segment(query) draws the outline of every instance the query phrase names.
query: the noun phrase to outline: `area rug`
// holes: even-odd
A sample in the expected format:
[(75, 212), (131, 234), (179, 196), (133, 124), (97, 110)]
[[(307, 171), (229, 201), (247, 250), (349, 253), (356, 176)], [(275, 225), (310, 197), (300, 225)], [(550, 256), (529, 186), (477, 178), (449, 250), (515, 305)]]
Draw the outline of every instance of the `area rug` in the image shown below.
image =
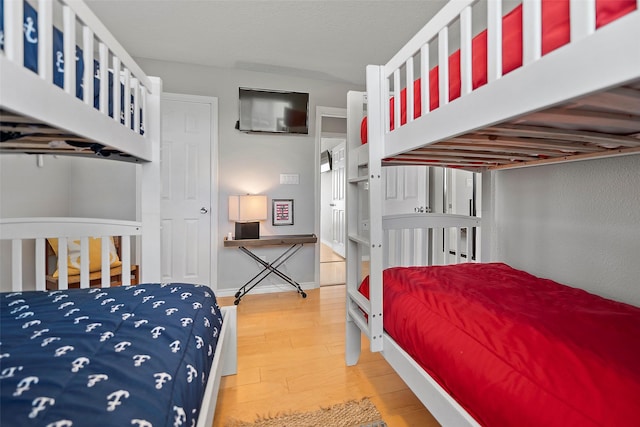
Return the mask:
[(262, 416), (258, 416), (254, 422), (249, 422), (232, 420), (226, 424), (226, 427), (316, 427), (324, 426), (329, 427), (387, 427), (374, 404), (367, 397), (361, 400), (354, 400), (313, 411), (301, 413), (292, 413)]

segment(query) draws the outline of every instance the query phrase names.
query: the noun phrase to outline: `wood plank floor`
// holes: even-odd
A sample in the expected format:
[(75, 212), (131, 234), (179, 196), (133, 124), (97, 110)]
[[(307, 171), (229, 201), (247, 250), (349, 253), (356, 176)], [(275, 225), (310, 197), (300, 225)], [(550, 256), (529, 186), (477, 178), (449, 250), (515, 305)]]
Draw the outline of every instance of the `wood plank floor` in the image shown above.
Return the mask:
[[(345, 285), (339, 285), (310, 290), (305, 300), (295, 292), (246, 295), (238, 307), (238, 375), (223, 377), (213, 425), (222, 427), (231, 419), (253, 421), (257, 415), (274, 415), (281, 412), (315, 410), (352, 399), (370, 397), (389, 426), (438, 426), (437, 422), (380, 355), (369, 352), (367, 340), (363, 337), (363, 348), (359, 363), (355, 366), (346, 367), (344, 359), (345, 309)], [(233, 305), (233, 297), (218, 298), (220, 305)]]

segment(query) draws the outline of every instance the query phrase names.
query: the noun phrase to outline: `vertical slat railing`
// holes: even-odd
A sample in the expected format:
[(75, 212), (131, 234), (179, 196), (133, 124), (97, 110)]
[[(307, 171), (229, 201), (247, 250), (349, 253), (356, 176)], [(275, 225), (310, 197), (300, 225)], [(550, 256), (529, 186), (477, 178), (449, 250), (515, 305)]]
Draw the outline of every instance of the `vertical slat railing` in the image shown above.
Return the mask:
[(83, 58), (84, 62), (83, 87), (84, 103), (92, 107), (94, 104), (94, 85), (93, 81), (94, 59), (94, 32), (87, 26), (83, 24)]
[(50, 0), (39, 0), (38, 5), (38, 74), (46, 83), (52, 83), (53, 77), (53, 58), (52, 54), (53, 44), (53, 26), (52, 22), (53, 8), (53, 2)]
[(122, 286), (129, 286), (131, 283), (131, 279), (130, 275), (131, 269), (131, 247), (130, 236), (126, 235), (121, 237), (121, 244), (122, 278)]
[(407, 123), (414, 121), (414, 83), (414, 61), (413, 56), (408, 58), (406, 65), (406, 96), (406, 117)]
[(596, 27), (596, 10), (595, 6), (596, 0), (570, 0), (570, 38), (572, 43), (583, 38), (593, 33)]
[(502, 75), (502, 0), (493, 0), (487, 2), (487, 77), (489, 83), (499, 79)]
[(396, 69), (393, 74), (393, 89), (395, 101), (394, 104), (394, 112), (393, 110), (394, 118), (394, 129), (398, 129), (401, 124), (401, 100), (400, 73), (400, 69)]
[(537, 60), (541, 57), (542, 24), (542, 19), (541, 0), (523, 0), (523, 65), (525, 66)]
[(455, 250), (456, 258), (456, 264), (458, 264), (462, 262), (462, 228), (460, 227), (453, 228), (456, 236), (456, 246)]
[(108, 82), (109, 73), (108, 75), (109, 63), (109, 52), (108, 47), (104, 43), (100, 42), (99, 45), (99, 74), (100, 82), (99, 105), (100, 112), (105, 115), (108, 115), (109, 87)]
[(11, 274), (12, 282), (12, 291), (17, 292), (23, 289), (22, 279), (23, 275), (22, 270), (22, 240), (14, 239), (11, 244), (12, 250), (12, 268)]
[(429, 43), (427, 42), (421, 47), (420, 52), (421, 63), (420, 67), (421, 85), (421, 115), (425, 115), (429, 113), (430, 109), (430, 76)]
[(89, 241), (88, 237), (81, 237), (80, 240), (81, 249), (80, 250), (80, 288), (89, 288), (89, 266), (90, 262), (89, 253)]
[(24, 290), (23, 270), (23, 241), (34, 241), (34, 259), (29, 258), (29, 269), (35, 271), (35, 285), (37, 290), (45, 290), (48, 263), (46, 247), (48, 238), (58, 238), (58, 244), (53, 250), (57, 250), (58, 289), (68, 289), (70, 281), (68, 256), (70, 252), (68, 248), (69, 241), (80, 241), (80, 254), (74, 255), (80, 257), (80, 277), (74, 276), (74, 284), (79, 279), (81, 288), (89, 288), (91, 275), (90, 266), (90, 236), (102, 237), (101, 246), (102, 251), (100, 272), (103, 279), (101, 285), (107, 287), (111, 285), (111, 261), (110, 257), (112, 236), (120, 236), (120, 259), (122, 263), (122, 284), (131, 284), (131, 268), (132, 264), (131, 237), (141, 235), (142, 231), (139, 223), (125, 221), (97, 220), (78, 218), (23, 218), (21, 219), (0, 219), (0, 240), (11, 242), (11, 290)]
[(121, 89), (120, 85), (121, 79), (121, 66), (120, 61), (118, 57), (114, 55), (112, 59), (113, 71), (112, 99), (113, 113), (113, 118), (117, 123), (121, 123)]
[(24, 6), (22, 1), (4, 1), (4, 27), (5, 37), (4, 52), (7, 58), (13, 62), (22, 66), (24, 61), (23, 27), (24, 17)]
[(461, 96), (468, 94), (472, 91), (472, 10), (471, 6), (466, 6), (460, 14), (460, 40), (461, 44), (460, 53), (460, 60), (461, 90)]
[(58, 240), (58, 271), (59, 275), (58, 280), (58, 289), (65, 290), (63, 289), (68, 289), (68, 261), (67, 237), (60, 237)]
[(46, 278), (46, 261), (45, 248), (46, 242), (44, 238), (38, 238), (35, 242), (35, 270), (36, 290), (46, 290), (45, 276)]
[(75, 14), (72, 9), (65, 5), (63, 8), (63, 30), (64, 38), (63, 42), (64, 64), (64, 90), (73, 96), (77, 95), (76, 94), (76, 19)]
[(134, 123), (133, 129), (136, 133), (140, 133), (140, 95), (141, 95), (140, 91), (139, 80), (134, 78), (132, 81), (132, 88), (134, 96), (133, 99), (133, 107), (134, 115), (133, 113)]
[(129, 130), (131, 127), (131, 83), (130, 79), (131, 77), (129, 69), (125, 67), (124, 72), (123, 78), (124, 90), (123, 98), (124, 100), (123, 104), (124, 114), (124, 124)]
[(110, 286), (110, 237), (102, 235), (101, 238), (101, 287), (105, 288)]
[(438, 34), (438, 43), (439, 89), (439, 108), (449, 103), (449, 65), (448, 56), (449, 58), (448, 49), (449, 44), (448, 37), (448, 27), (443, 27)]

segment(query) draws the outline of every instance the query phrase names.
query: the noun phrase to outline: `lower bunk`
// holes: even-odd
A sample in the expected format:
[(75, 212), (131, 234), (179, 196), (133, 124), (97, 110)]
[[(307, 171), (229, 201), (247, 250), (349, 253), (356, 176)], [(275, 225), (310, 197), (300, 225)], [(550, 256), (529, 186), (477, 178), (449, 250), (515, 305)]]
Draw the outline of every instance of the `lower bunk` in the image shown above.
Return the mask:
[[(65, 221), (40, 219), (0, 220), (2, 239), (11, 240), (12, 275), (11, 292), (0, 292), (0, 408), (0, 425), (111, 426), (133, 425), (142, 426), (188, 425), (202, 427), (212, 425), (221, 377), (237, 373), (236, 307), (219, 307), (214, 292), (209, 286), (183, 283), (147, 283), (136, 285), (109, 286), (108, 250), (103, 251), (102, 268), (107, 276), (100, 287), (90, 287), (88, 236), (112, 237), (140, 233), (138, 229), (127, 231), (132, 225), (106, 220)], [(43, 260), (45, 239), (58, 238), (58, 249), (67, 247), (63, 243), (78, 238), (81, 249), (80, 270), (85, 272), (79, 289), (66, 289), (66, 282), (57, 290), (45, 290)], [(21, 255), (35, 245), (36, 284), (22, 280), (22, 264), (28, 264)], [(124, 263), (129, 264), (129, 253), (125, 250)], [(29, 231), (19, 237), (26, 224)], [(66, 263), (58, 263), (63, 270)]]
[[(640, 349), (640, 308), (600, 297), (585, 291), (533, 276), (500, 263), (463, 263), (454, 265), (435, 265), (424, 267), (394, 267), (383, 270), (383, 355), (442, 425), (533, 426), (623, 426), (637, 423), (640, 394), (640, 368), (636, 362)], [(348, 322), (347, 347), (359, 345), (360, 331), (355, 332), (356, 322)], [(358, 288), (366, 298), (370, 297), (368, 276)]]

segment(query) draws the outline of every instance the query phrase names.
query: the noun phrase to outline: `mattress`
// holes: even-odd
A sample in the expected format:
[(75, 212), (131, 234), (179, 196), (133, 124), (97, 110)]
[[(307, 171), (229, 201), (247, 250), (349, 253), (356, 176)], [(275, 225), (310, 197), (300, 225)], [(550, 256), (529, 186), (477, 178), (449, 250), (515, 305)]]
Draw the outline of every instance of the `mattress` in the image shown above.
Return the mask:
[(23, 426), (151, 426), (195, 425), (222, 323), (222, 317), (214, 294), (207, 286), (177, 284), (148, 284), (126, 287), (79, 289), (52, 292), (36, 291), (0, 294), (1, 336), (0, 350), (2, 366), (0, 370), (0, 426)]
[[(542, 39), (541, 54), (545, 55), (568, 43), (570, 39), (569, 0), (542, 0)], [(522, 5), (519, 5), (502, 18), (502, 57), (503, 61), (502, 74), (505, 75), (522, 66)], [(472, 39), (472, 86), (474, 90), (487, 83), (487, 31), (485, 30)], [(596, 0), (596, 28), (604, 26), (636, 9), (637, 0)], [(449, 58), (449, 102), (459, 98), (461, 93), (460, 50), (456, 50)], [(429, 71), (429, 111), (438, 108), (440, 104), (438, 65)], [(420, 97), (421, 79), (416, 79), (414, 83), (414, 119), (422, 115), (422, 105)], [(406, 123), (406, 87), (400, 92), (401, 125)], [(390, 130), (395, 129), (395, 100), (393, 96), (390, 100)], [(361, 143), (367, 143), (367, 120), (365, 116), (361, 123)]]
[[(640, 308), (602, 298), (584, 291), (533, 276), (500, 263), (486, 264), (469, 263), (449, 266), (391, 268), (384, 271), (384, 330), (483, 426), (626, 426), (638, 423), (640, 397)], [(368, 297), (368, 278), (361, 286), (363, 294)]]

